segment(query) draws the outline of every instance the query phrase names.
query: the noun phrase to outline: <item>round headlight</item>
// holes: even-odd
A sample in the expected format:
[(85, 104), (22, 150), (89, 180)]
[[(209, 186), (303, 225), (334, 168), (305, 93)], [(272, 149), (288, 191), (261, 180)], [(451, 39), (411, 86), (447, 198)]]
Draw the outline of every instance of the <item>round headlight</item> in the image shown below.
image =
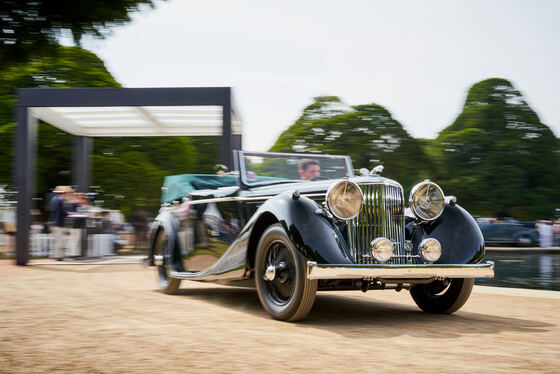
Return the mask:
[(371, 242), (372, 247), (371, 249), (371, 253), (374, 258), (380, 262), (385, 262), (389, 260), (393, 255), (393, 245), (391, 241), (385, 238), (378, 238)]
[(419, 253), (423, 259), (427, 262), (435, 262), (440, 258), (442, 251), (441, 245), (438, 240), (432, 238), (428, 238), (423, 240), (420, 244), (419, 249)]
[(409, 200), (411, 211), (420, 219), (428, 221), (434, 220), (440, 216), (443, 211), (445, 204), (445, 198), (442, 189), (436, 184), (430, 181), (425, 181), (414, 186), (410, 194)]
[(361, 209), (363, 201), (363, 195), (361, 190), (357, 184), (348, 180), (344, 180), (330, 186), (326, 196), (326, 203), (329, 210), (335, 217), (345, 220), (349, 220), (357, 216)]

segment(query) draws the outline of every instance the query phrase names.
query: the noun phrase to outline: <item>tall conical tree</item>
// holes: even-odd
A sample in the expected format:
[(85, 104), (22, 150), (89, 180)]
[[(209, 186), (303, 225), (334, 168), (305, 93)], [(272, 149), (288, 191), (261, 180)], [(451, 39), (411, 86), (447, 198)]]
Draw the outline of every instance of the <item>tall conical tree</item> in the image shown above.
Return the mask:
[(429, 169), (430, 165), (418, 142), (412, 138), (399, 122), (392, 118), (391, 114), (382, 106), (375, 104), (360, 105), (351, 107), (344, 104), (338, 97), (332, 96), (314, 98), (314, 103), (307, 107), (300, 118), (281, 135), (274, 146), (269, 150), (279, 152), (301, 152), (350, 155), (356, 168), (364, 167), (371, 168), (381, 163), (385, 168), (383, 175), (395, 179), (400, 182), (407, 191), (421, 179), (430, 177)]
[(508, 80), (492, 78), (473, 85), (469, 91), (462, 111), (453, 124), (441, 131), (435, 142), (439, 148), (439, 161), (446, 192), (458, 195), (463, 204), (473, 213), (488, 216), (510, 216), (524, 220), (551, 217), (559, 201), (558, 183), (560, 182), (558, 148), (557, 140), (551, 130), (543, 124), (521, 95)]

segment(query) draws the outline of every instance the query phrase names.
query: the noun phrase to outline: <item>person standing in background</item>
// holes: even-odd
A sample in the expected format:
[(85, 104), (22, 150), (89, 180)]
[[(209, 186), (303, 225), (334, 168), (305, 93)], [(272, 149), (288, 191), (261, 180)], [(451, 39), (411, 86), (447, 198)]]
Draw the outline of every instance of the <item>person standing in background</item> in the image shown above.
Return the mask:
[(560, 246), (560, 220), (557, 220), (553, 221), (552, 229), (553, 235), (553, 245), (556, 246)]
[(64, 220), (67, 215), (65, 208), (65, 199), (67, 195), (72, 189), (68, 186), (57, 186), (53, 192), (54, 194), (49, 203), (49, 224), (53, 237), (53, 257), (60, 261), (64, 260), (65, 250), (64, 225)]
[(541, 220), (537, 222), (537, 230), (539, 234), (539, 239), (541, 248), (542, 247), (551, 247), (552, 245), (552, 239), (553, 235), (552, 226), (552, 221)]
[(72, 256), (77, 256), (81, 254), (80, 242), (81, 234), (80, 222), (77, 218), (79, 215), (79, 209), (81, 205), (80, 194), (72, 191), (66, 195), (65, 204), (64, 204), (67, 215), (69, 221), (65, 223), (67, 235), (67, 255)]

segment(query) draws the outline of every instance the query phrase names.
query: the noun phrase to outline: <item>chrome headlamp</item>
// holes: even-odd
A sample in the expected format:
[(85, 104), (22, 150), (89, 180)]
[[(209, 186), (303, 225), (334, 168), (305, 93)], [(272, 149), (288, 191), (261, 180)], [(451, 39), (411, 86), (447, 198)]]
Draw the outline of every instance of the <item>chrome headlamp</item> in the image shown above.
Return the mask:
[(425, 261), (429, 263), (432, 263), (438, 260), (441, 256), (442, 252), (442, 248), (440, 243), (437, 239), (431, 238), (426, 238), (420, 243), (418, 252)]
[(436, 184), (428, 180), (427, 180), (414, 186), (410, 194), (409, 200), (410, 208), (414, 215), (422, 220), (429, 221), (437, 219), (441, 214), (445, 206), (445, 197), (441, 188)]
[(359, 186), (355, 183), (348, 180), (343, 180), (334, 184), (330, 187), (326, 195), (326, 204), (330, 212), (337, 218), (344, 220), (349, 220), (355, 218), (360, 212), (363, 202), (363, 194)]
[(385, 238), (381, 237), (382, 238), (378, 238), (371, 242), (371, 254), (377, 261), (381, 262), (385, 262), (389, 260), (393, 255), (393, 245), (391, 241)]

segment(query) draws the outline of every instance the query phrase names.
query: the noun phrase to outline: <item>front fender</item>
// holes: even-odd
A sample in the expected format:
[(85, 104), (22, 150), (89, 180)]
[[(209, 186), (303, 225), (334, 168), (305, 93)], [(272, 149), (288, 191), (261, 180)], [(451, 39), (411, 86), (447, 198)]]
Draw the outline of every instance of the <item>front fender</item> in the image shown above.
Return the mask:
[(179, 272), (185, 271), (181, 258), (178, 237), (179, 227), (179, 223), (175, 217), (168, 212), (164, 211), (157, 216), (152, 224), (149, 237), (149, 264), (154, 266), (154, 247), (157, 236), (162, 232), (167, 236), (167, 242), (165, 252), (166, 261), (169, 265), (171, 270)]
[(484, 239), (480, 229), (473, 217), (464, 209), (456, 204), (446, 204), (443, 212), (438, 219), (432, 222), (419, 224), (413, 221), (407, 224), (407, 231), (412, 232), (412, 241), (416, 252), (421, 241), (426, 238), (435, 238), (442, 244), (442, 255), (436, 264), (462, 264), (479, 263), (484, 259), (485, 253)]
[(272, 214), (283, 227), (298, 251), (309, 260), (327, 264), (349, 264), (354, 263), (348, 255), (349, 251), (342, 235), (338, 229), (324, 214), (321, 208), (312, 200), (303, 196), (299, 196), (292, 191), (286, 191), (268, 200), (259, 208), (254, 216), (256, 222), (264, 215)]

